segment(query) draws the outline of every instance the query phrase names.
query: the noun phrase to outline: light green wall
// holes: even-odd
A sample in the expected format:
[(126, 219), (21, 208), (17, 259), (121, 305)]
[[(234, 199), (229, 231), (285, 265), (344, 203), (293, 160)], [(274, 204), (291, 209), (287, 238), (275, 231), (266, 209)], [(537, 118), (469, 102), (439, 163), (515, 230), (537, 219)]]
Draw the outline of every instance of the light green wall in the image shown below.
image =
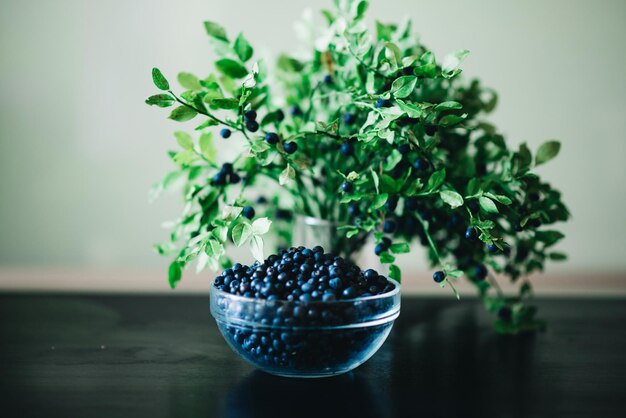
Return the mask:
[[(290, 49), (297, 45), (291, 25), (305, 7), (329, 6), (330, 0), (211, 1), (201, 0), (170, 1), (4, 0), (0, 3), (0, 232), (0, 266), (55, 265), (109, 267), (154, 267), (166, 263), (151, 252), (151, 243), (165, 236), (159, 225), (179, 212), (176, 196), (169, 196), (150, 206), (147, 202), (147, 188), (169, 168), (165, 152), (172, 143), (171, 133), (177, 127), (165, 119), (165, 113), (146, 107), (142, 100), (154, 91), (148, 74), (155, 64), (171, 75), (184, 68), (201, 74), (208, 71), (211, 53), (201, 25), (204, 18), (221, 22), (232, 32), (243, 29), (260, 51)], [(561, 186), (575, 219), (563, 228), (569, 236), (561, 248), (569, 252), (572, 260), (558, 269), (626, 270), (626, 220), (626, 144), (626, 53), (626, 2), (622, 0), (582, 1), (554, 0), (500, 1), (445, 1), (373, 0), (369, 15), (388, 22), (411, 15), (424, 42), (440, 55), (464, 47), (473, 52), (464, 65), (467, 75), (478, 75), (501, 94), (500, 107), (492, 118), (513, 143), (526, 139), (534, 149), (545, 139), (557, 138), (563, 141), (562, 155), (539, 173)]]

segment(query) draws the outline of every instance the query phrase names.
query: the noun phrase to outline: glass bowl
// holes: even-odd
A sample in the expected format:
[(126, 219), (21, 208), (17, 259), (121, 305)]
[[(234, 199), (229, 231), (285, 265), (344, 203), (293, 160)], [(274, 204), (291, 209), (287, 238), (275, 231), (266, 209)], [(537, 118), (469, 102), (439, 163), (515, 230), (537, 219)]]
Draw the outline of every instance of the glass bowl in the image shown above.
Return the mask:
[(384, 294), (354, 299), (327, 302), (317, 301), (306, 303), (299, 301), (272, 301), (244, 297), (230, 294), (212, 286), (210, 294), (210, 309), (220, 331), (233, 350), (252, 365), (268, 373), (289, 377), (326, 377), (348, 372), (368, 360), (384, 343), (400, 311), (400, 284), (390, 279), (395, 288)]

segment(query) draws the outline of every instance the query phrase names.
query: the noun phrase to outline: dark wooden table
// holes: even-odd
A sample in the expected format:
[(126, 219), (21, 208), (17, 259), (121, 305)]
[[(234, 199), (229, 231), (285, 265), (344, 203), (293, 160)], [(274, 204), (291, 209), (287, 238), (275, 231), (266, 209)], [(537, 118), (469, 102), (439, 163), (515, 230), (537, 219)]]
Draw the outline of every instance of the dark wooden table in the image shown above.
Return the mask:
[(403, 298), (402, 312), (387, 343), (371, 360), (351, 373), (333, 378), (305, 380), (278, 378), (254, 370), (232, 353), (221, 337), (208, 311), (208, 297), (162, 296), (28, 295), (0, 294), (0, 416), (5, 417), (295, 417), (496, 417), (597, 417), (624, 416), (624, 397), (626, 393), (626, 300), (614, 299), (539, 299), (538, 304), (549, 324), (547, 333), (508, 338), (493, 334), (489, 318), (475, 300)]

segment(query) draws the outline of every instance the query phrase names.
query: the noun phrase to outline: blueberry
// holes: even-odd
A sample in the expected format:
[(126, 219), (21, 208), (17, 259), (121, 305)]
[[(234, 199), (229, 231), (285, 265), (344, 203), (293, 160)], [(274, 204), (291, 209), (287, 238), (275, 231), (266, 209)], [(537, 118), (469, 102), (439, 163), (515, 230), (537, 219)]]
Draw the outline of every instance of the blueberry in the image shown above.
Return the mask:
[(341, 187), (343, 192), (346, 193), (350, 193), (353, 189), (353, 184), (347, 181), (344, 181)]
[(312, 299), (311, 294), (307, 293), (304, 293), (300, 295), (299, 298), (300, 301), (306, 303), (311, 302)]
[(348, 125), (355, 123), (356, 119), (356, 118), (355, 114), (351, 113), (345, 113), (343, 117), (343, 122)]
[(231, 184), (235, 184), (239, 182), (241, 179), (241, 178), (238, 173), (232, 173), (230, 176), (230, 182)]
[(322, 296), (322, 301), (327, 302), (335, 301), (336, 300), (336, 296), (332, 293), (324, 293)]
[(375, 270), (371, 269), (369, 269), (364, 272), (364, 278), (367, 280), (373, 280), (377, 279), (378, 275), (378, 274)]
[(259, 128), (259, 124), (254, 120), (248, 120), (246, 123), (246, 129), (251, 132), (256, 132)]
[(377, 256), (380, 256), (383, 252), (387, 250), (384, 245), (379, 243), (380, 244), (377, 244), (374, 251)]
[(484, 265), (480, 264), (474, 267), (474, 276), (479, 280), (484, 280), (487, 276), (488, 272), (486, 267)]
[(473, 240), (477, 238), (477, 233), (475, 228), (470, 226), (470, 227), (467, 228), (465, 232), (465, 238), (469, 240)]
[(350, 216), (355, 216), (359, 214), (360, 213), (360, 209), (358, 203), (353, 202), (348, 205), (348, 212)]
[(300, 116), (302, 115), (302, 111), (300, 107), (297, 105), (293, 105), (290, 110), (290, 114), (295, 117), (296, 116)]
[(265, 196), (261, 195), (256, 199), (256, 203), (259, 204), (267, 204), (268, 202), (267, 198)]
[(390, 104), (389, 100), (381, 99), (383, 98), (378, 98), (375, 103), (375, 107), (378, 108), (388, 107)]
[(346, 142), (341, 145), (340, 152), (345, 156), (350, 156), (354, 154), (354, 144), (349, 142)]
[(479, 212), (480, 208), (479, 203), (475, 200), (471, 200), (467, 203), (468, 209), (469, 209), (471, 213), (475, 214)]
[(407, 211), (411, 211), (412, 212), (418, 209), (418, 201), (416, 198), (410, 197), (405, 199), (405, 207)]
[(323, 82), (328, 85), (331, 85), (333, 83), (333, 79), (331, 75), (330, 74), (326, 74), (323, 79)]
[(386, 220), (383, 225), (383, 231), (386, 233), (391, 233), (395, 232), (396, 228), (396, 222), (393, 220)]
[(487, 249), (489, 253), (496, 253), (500, 250), (499, 249), (494, 243), (491, 243), (487, 244)]
[(357, 291), (355, 287), (351, 286), (344, 289), (342, 293), (343, 297), (348, 299), (353, 298), (357, 296)]
[(437, 283), (441, 283), (445, 278), (445, 273), (442, 271), (436, 271), (433, 275), (433, 280)]
[(505, 322), (509, 322), (512, 318), (512, 312), (510, 308), (506, 306), (503, 306), (505, 307), (501, 307), (498, 311), (497, 314), (500, 319)]
[(387, 237), (383, 237), (381, 241), (385, 249), (385, 250), (389, 248), (390, 247), (392, 243), (391, 239)]
[(254, 218), (255, 214), (255, 212), (254, 208), (250, 206), (245, 206), (247, 207), (244, 207), (242, 212), (244, 217), (248, 218), (246, 219), (250, 219)]
[(433, 136), (436, 132), (437, 130), (437, 126), (428, 124), (430, 125), (428, 125), (424, 126), (424, 130), (425, 134), (429, 136)]
[(391, 213), (392, 212), (397, 208), (398, 198), (397, 196), (390, 196), (385, 204), (385, 207), (387, 211)]
[(430, 168), (430, 164), (427, 160), (423, 158), (418, 158), (413, 164), (413, 168), (416, 170), (420, 173), (422, 173), (426, 171)]
[(220, 136), (225, 139), (229, 138), (231, 135), (231, 130), (227, 128), (224, 128), (220, 130)]
[(399, 154), (405, 155), (409, 153), (410, 151), (410, 145), (405, 143), (406, 144), (400, 144), (398, 147), (398, 151), (401, 153)]
[(284, 151), (288, 154), (292, 154), (296, 152), (298, 148), (298, 147), (297, 143), (293, 142), (287, 142), (282, 146), (284, 147)]
[(337, 277), (330, 280), (329, 281), (329, 286), (333, 289), (338, 290), (342, 288), (343, 284), (341, 279)]
[(270, 132), (265, 135), (265, 141), (268, 143), (273, 145), (274, 144), (278, 143), (279, 139), (278, 135), (277, 134), (273, 132)]
[(247, 121), (255, 121), (257, 116), (257, 115), (256, 111), (252, 110), (249, 110), (244, 113), (244, 117), (246, 120)]

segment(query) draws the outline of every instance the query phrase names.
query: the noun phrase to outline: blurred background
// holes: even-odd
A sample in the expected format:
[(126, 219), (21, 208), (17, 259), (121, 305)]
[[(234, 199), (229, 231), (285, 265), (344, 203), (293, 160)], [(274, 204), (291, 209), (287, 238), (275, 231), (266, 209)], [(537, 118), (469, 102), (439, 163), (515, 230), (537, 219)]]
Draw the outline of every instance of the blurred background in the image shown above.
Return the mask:
[[(297, 48), (293, 25), (306, 8), (330, 7), (331, 0), (252, 1), (60, 0), (0, 0), (0, 233), (0, 289), (143, 291), (169, 291), (165, 272), (169, 260), (155, 255), (151, 245), (167, 237), (160, 223), (178, 216), (181, 202), (177, 193), (169, 193), (153, 204), (148, 203), (148, 189), (172, 166), (165, 152), (175, 146), (172, 132), (182, 126), (166, 119), (167, 112), (145, 106), (144, 99), (155, 92), (149, 70), (156, 65), (172, 80), (181, 69), (205, 76), (211, 70), (212, 52), (203, 28), (204, 19), (219, 22), (233, 35), (242, 30), (262, 57)], [(500, 93), (500, 103), (491, 119), (514, 145), (526, 140), (533, 150), (546, 139), (560, 139), (563, 144), (560, 156), (537, 172), (561, 188), (573, 215), (572, 221), (561, 227), (568, 237), (558, 248), (570, 254), (569, 262), (549, 265), (546, 273), (535, 281), (540, 292), (623, 292), (626, 288), (626, 167), (623, 160), (626, 155), (626, 55), (622, 49), (626, 38), (626, 2), (622, 0), (572, 0), (480, 1), (442, 0), (435, 2), (404, 0), (372, 0), (368, 17), (390, 23), (410, 15), (421, 38), (440, 57), (462, 47), (472, 52), (463, 65), (465, 77), (477, 76)], [(410, 256), (402, 260), (408, 290), (444, 293), (429, 280), (430, 271), (420, 257)], [(207, 291), (211, 278), (210, 271), (199, 275), (189, 272), (180, 284), (181, 291)]]

